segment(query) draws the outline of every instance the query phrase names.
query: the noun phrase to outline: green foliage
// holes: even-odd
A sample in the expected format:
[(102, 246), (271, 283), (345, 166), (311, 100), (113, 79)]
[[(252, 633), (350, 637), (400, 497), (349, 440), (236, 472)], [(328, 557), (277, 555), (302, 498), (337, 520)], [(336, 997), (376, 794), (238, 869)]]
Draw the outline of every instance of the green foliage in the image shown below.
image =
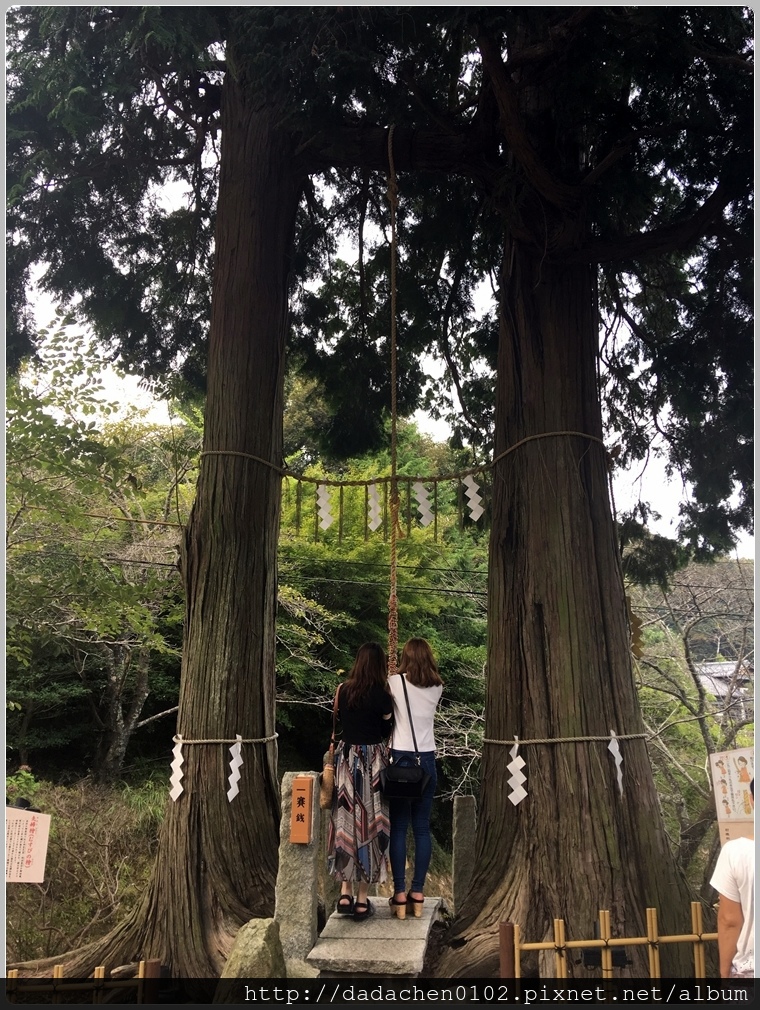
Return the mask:
[[(139, 699), (141, 649), (150, 652), (150, 694), (140, 719), (176, 705), (182, 626), (181, 592), (174, 563), (179, 535), (177, 525), (185, 522), (192, 503), (201, 426), (200, 410), (190, 404), (178, 409), (179, 420), (168, 429), (133, 418), (115, 419), (109, 404), (104, 410), (97, 354), (61, 331), (41, 348), (41, 367), (26, 370), (8, 385), (9, 504), (8, 629), (8, 735), (15, 760), (40, 762), (66, 749), (68, 770), (99, 767), (112, 732), (108, 714), (116, 702), (125, 718)], [(325, 734), (309, 713), (323, 708), (334, 689), (336, 672), (346, 670), (363, 640), (386, 640), (389, 554), (386, 528), (365, 538), (364, 487), (346, 489), (342, 522), (314, 540), (314, 484), (302, 484), (301, 525), (297, 529), (298, 493), (294, 481), (287, 481), (283, 499), (277, 634), (278, 719), (281, 730), (305, 747), (305, 760), (316, 767)], [(460, 755), (462, 718), (482, 717), (482, 669), (484, 661), (486, 543), (477, 526), (462, 522), (455, 483), (440, 485), (437, 530), (420, 528), (402, 476), (403, 524), (412, 523), (399, 545), (401, 635), (428, 637), (445, 673), (452, 728), (446, 742), (453, 761)], [(412, 476), (453, 472), (469, 459), (419, 435), (413, 425), (402, 425), (399, 432), (399, 473)], [(341, 476), (360, 481), (390, 473), (387, 450), (344, 464)], [(303, 439), (302, 421), (309, 409), (298, 402), (291, 425), (295, 458), (305, 461), (318, 450)], [(307, 476), (338, 476), (314, 462), (304, 470)], [(125, 673), (117, 697), (112, 689), (114, 669)], [(141, 733), (145, 745), (162, 724), (154, 722)], [(96, 412), (81, 420), (84, 407)]]
[(97, 770), (118, 733), (131, 733), (148, 693), (146, 675), (152, 666), (150, 691), (155, 702), (176, 694), (182, 615), (182, 603), (176, 561), (177, 536), (166, 523), (170, 516), (183, 523), (192, 500), (199, 431), (187, 423), (166, 428), (137, 421), (133, 415), (115, 420), (115, 405), (105, 401), (100, 373), (104, 362), (91, 345), (69, 334), (68, 319), (62, 327), (47, 336), (37, 368), (27, 367), (7, 385), (8, 693), (15, 706), (8, 718), (9, 742), (22, 761), (44, 749), (54, 752), (77, 741), (77, 757)]
[[(33, 260), (46, 262), (41, 288), (69, 301), (79, 290), (80, 310), (106, 345), (119, 336), (121, 354), (133, 365), (149, 347), (152, 375), (166, 376), (180, 348), (189, 354), (181, 368), (186, 376), (197, 379), (209, 313), (208, 271), (217, 173), (200, 168), (205, 150), (212, 146), (219, 101), (216, 48), (221, 36), (211, 9), (17, 7), (8, 12), (8, 40), (16, 55), (9, 79), (8, 143), (11, 166), (8, 184), (11, 276), (15, 295), (23, 298)], [(171, 182), (190, 197), (190, 209), (167, 207), (157, 194), (157, 186)], [(28, 325), (13, 323), (11, 360), (17, 363), (32, 341)], [(88, 277), (85, 289), (79, 289), (79, 278)], [(65, 217), (65, 235), (57, 230)]]
[[(639, 586), (658, 585), (663, 589), (674, 573), (688, 564), (691, 559), (691, 552), (675, 540), (650, 532), (645, 521), (639, 521), (635, 513), (622, 517), (618, 525), (618, 534), (623, 557), (623, 570), (626, 580)], [(648, 510), (644, 507), (644, 520), (648, 517)]]
[(35, 806), (52, 817), (44, 884), (9, 884), (6, 895), (7, 933), (7, 957), (10, 962), (60, 954), (104, 935), (142, 896), (149, 876), (166, 799), (167, 784), (151, 780), (140, 786), (118, 788), (98, 786), (86, 779), (71, 788), (36, 779), (24, 770), (5, 780), (7, 792), (19, 786), (28, 797), (28, 780), (33, 780)]
[(13, 804), (22, 798), (33, 802), (41, 787), (41, 783), (37, 780), (28, 766), (21, 766), (13, 775), (6, 775), (6, 801)]
[[(31, 265), (44, 263), (43, 288), (79, 306), (99, 338), (156, 381), (203, 384), (213, 220), (217, 195), (220, 98), (227, 72), (277, 112), (280, 125), (297, 136), (307, 176), (292, 262), (295, 292), (290, 366), (317, 381), (326, 414), (309, 436), (334, 460), (381, 445), (388, 393), (388, 211), (383, 174), (369, 169), (349, 138), (378, 123), (468, 139), (468, 153), (443, 173), (400, 172), (399, 399), (403, 413), (423, 404), (453, 422), (455, 439), (487, 453), (491, 440), (497, 325), (491, 313), (479, 319), (472, 296), (485, 279), (496, 293), (504, 230), (543, 257), (598, 263), (602, 317), (601, 386), (610, 430), (621, 440), (620, 465), (644, 459), (658, 437), (671, 465), (692, 488), (678, 533), (683, 547), (649, 544), (638, 564), (681, 564), (684, 549), (696, 559), (725, 551), (752, 522), (752, 11), (748, 8), (372, 8), (16, 8), (8, 18), (9, 361), (15, 365), (35, 343), (25, 302)], [(507, 136), (481, 48), (489, 38), (498, 52), (508, 52), (518, 120)], [(553, 185), (581, 192), (579, 206), (560, 221)], [(340, 237), (360, 237), (359, 263), (335, 260)], [(445, 363), (443, 379), (432, 379), (420, 363), (423, 352)], [(537, 157), (533, 171), (514, 147), (522, 135)]]
[[(373, 533), (366, 525), (365, 481), (389, 475), (390, 465), (386, 451), (344, 462), (339, 475), (313, 463), (303, 474), (311, 479), (356, 481), (358, 485), (330, 489), (333, 523), (325, 532), (317, 527), (314, 483), (287, 481), (283, 496), (279, 564), (281, 584), (278, 629), (278, 721), (296, 733), (313, 765), (320, 758), (328, 723), (327, 714), (318, 727), (304, 715), (304, 702), (326, 706), (340, 676), (350, 668), (357, 649), (365, 641), (387, 642), (390, 548), (386, 523)], [(427, 638), (435, 650), (446, 686), (438, 745), (447, 762), (448, 789), (464, 788), (464, 768), (474, 783), (477, 773), (477, 748), (482, 729), (486, 627), (485, 619), (487, 543), (481, 527), (460, 518), (455, 482), (439, 485), (437, 526), (421, 527), (403, 475), (422, 476), (455, 472), (462, 460), (455, 452), (418, 434), (414, 425), (402, 425), (399, 432), (399, 463), (402, 535), (398, 542), (399, 641), (418, 636)], [(301, 621), (307, 628), (291, 626), (296, 614), (282, 588), (285, 584), (301, 608)], [(299, 653), (293, 644), (297, 633), (308, 650)]]
[[(709, 753), (751, 745), (754, 737), (753, 686), (753, 563), (724, 561), (713, 564), (692, 564), (679, 573), (668, 587), (631, 587), (633, 609), (644, 620), (644, 654), (636, 665), (642, 714), (650, 739), (649, 746), (666, 825), (679, 862), (699, 889), (709, 855), (710, 827), (715, 821), (714, 799), (705, 771)], [(733, 676), (725, 682), (726, 696), (716, 697), (702, 679), (702, 663), (726, 661)]]

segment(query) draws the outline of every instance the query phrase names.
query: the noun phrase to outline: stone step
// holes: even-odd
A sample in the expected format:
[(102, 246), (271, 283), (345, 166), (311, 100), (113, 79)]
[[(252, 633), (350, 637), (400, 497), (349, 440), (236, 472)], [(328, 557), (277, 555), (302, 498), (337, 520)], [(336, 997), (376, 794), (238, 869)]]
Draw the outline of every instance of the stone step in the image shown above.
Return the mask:
[(421, 973), (429, 933), (442, 905), (442, 898), (426, 896), (421, 918), (414, 918), (410, 906), (403, 922), (392, 915), (387, 898), (370, 898), (376, 913), (364, 922), (354, 922), (353, 917), (333, 912), (306, 960), (325, 977), (391, 976), (416, 977)]

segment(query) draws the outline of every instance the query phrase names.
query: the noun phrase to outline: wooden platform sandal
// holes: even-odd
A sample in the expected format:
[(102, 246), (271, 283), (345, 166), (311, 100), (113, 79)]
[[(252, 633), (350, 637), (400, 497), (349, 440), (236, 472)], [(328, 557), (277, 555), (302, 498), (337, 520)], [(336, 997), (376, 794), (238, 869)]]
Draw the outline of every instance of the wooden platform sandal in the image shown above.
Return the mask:
[(416, 898), (411, 895), (411, 893), (407, 893), (407, 902), (411, 904), (413, 914), (415, 918), (421, 918), (423, 909), (424, 898)]
[(402, 901), (397, 901), (394, 895), (389, 898), (389, 904), (392, 916), (396, 916), (399, 920), (404, 920), (406, 915), (406, 900)]

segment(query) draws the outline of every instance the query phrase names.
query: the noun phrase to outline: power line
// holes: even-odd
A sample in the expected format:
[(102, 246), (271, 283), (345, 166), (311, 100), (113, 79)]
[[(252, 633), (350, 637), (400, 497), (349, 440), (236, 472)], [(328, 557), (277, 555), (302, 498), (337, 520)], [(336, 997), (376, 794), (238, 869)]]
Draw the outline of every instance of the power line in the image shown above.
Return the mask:
[[(288, 585), (298, 586), (307, 583), (318, 583), (382, 588), (387, 590), (387, 583), (362, 580), (336, 579), (320, 576), (308, 576), (295, 573), (295, 579), (291, 579), (284, 573)], [(487, 597), (488, 593), (481, 590), (466, 590), (437, 587), (409, 586), (399, 586), (399, 591), (411, 593), (431, 593), (441, 595), (457, 595), (469, 597)], [(89, 560), (126, 564), (141, 565), (149, 567), (167, 567), (177, 570), (176, 563), (119, 558), (105, 555), (91, 555)], [(647, 611), (664, 618), (670, 614), (677, 615), (693, 615), (694, 608), (678, 608), (649, 605), (634, 606), (634, 611)], [(750, 614), (722, 613), (714, 616), (714, 619), (726, 619), (749, 620)], [(34, 556), (61, 557), (73, 559), (72, 555), (63, 552), (44, 551), (36, 552)], [(435, 571), (459, 574), (464, 570), (438, 568), (426, 568), (422, 571)], [(378, 563), (367, 563), (365, 567), (389, 567)], [(409, 569), (418, 570), (415, 566), (398, 566)], [(468, 574), (487, 574), (471, 570)], [(364, 566), (364, 563), (346, 562)], [(706, 613), (705, 618), (709, 619), (712, 615)]]
[[(451, 574), (470, 574), (487, 576), (489, 572), (482, 570), (477, 570), (431, 566), (422, 564), (418, 565), (406, 565), (398, 564), (398, 568), (417, 571), (430, 571), (445, 572)], [(338, 563), (351, 566), (360, 567), (367, 567), (389, 569), (390, 564), (382, 562), (370, 562), (350, 561), (339, 558), (331, 559), (331, 563)], [(305, 556), (293, 560), (301, 562), (310, 562), (315, 560)], [(286, 564), (291, 558), (285, 558), (281, 560), (281, 564)]]
[[(361, 580), (349, 580), (320, 577), (297, 576), (294, 584), (308, 582), (331, 583), (341, 585), (354, 585), (366, 587), (378, 587), (387, 590), (389, 586), (384, 582), (369, 582)], [(481, 591), (474, 591), (447, 589), (432, 587), (398, 586), (399, 591), (443, 594), (448, 595), (479, 596), (487, 597), (488, 593)]]
[[(118, 563), (128, 565), (137, 565), (177, 568), (176, 563), (114, 557), (109, 555), (91, 554), (78, 554), (56, 551), (42, 550), (44, 551), (24, 552), (23, 556), (36, 558), (43, 557), (59, 557), (68, 559), (72, 561), (86, 561)], [(175, 548), (156, 548), (166, 550), (172, 550)]]

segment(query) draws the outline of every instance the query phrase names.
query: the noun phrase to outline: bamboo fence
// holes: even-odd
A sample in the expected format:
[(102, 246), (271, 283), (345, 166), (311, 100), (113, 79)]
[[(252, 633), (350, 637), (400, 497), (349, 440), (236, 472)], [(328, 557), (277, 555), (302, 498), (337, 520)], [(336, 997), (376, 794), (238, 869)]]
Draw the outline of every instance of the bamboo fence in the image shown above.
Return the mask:
[[(104, 966), (95, 967), (92, 978), (65, 981), (63, 964), (54, 966), (52, 979), (19, 979), (17, 969), (8, 970), (6, 982), (6, 997), (8, 1002), (35, 1005), (46, 1003), (54, 1004), (86, 1001), (69, 998), (75, 993), (91, 993), (91, 1003), (98, 1004), (112, 1002), (111, 994), (118, 990), (134, 990), (134, 1003), (139, 1004), (149, 1004), (157, 1002), (157, 986), (161, 971), (160, 960), (140, 961), (136, 977), (126, 979), (113, 979), (105, 977), (106, 970)], [(49, 994), (49, 999), (44, 1000), (39, 997)]]
[(521, 953), (531, 951), (554, 951), (555, 978), (568, 978), (568, 951), (600, 949), (602, 978), (613, 978), (613, 948), (648, 945), (649, 978), (660, 979), (660, 944), (689, 943), (693, 945), (694, 978), (706, 978), (705, 943), (717, 940), (717, 933), (703, 933), (702, 908), (700, 902), (691, 902), (691, 933), (671, 935), (660, 935), (658, 930), (657, 909), (646, 908), (647, 936), (614, 938), (611, 934), (610, 911), (599, 910), (599, 937), (588, 940), (567, 940), (565, 936), (565, 924), (563, 919), (554, 919), (553, 924), (554, 939), (542, 942), (523, 942), (520, 937), (519, 925), (509, 922), (500, 923), (500, 978), (521, 978)]

